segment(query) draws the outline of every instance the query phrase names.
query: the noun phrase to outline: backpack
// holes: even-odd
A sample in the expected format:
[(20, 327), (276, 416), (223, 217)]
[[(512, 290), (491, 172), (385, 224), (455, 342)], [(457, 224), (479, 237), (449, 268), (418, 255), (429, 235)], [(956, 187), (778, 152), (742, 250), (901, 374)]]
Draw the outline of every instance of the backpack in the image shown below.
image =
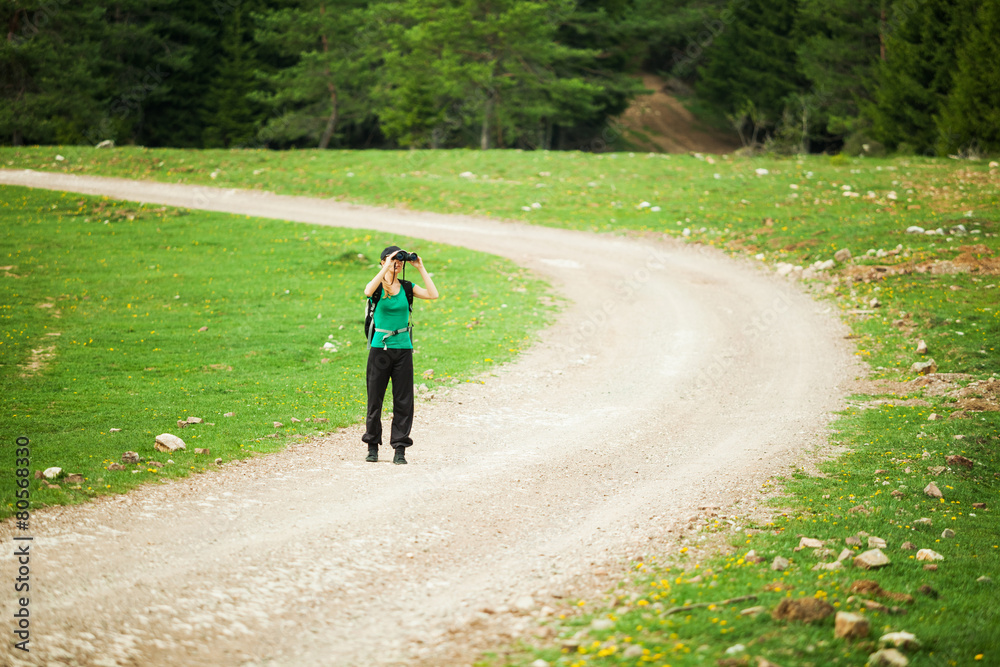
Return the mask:
[[(381, 284), (372, 296), (366, 298), (364, 329), (367, 340), (367, 345), (370, 349), (375, 332), (385, 333), (387, 334), (385, 338), (405, 332), (412, 332), (412, 324), (403, 329), (393, 331), (376, 329), (374, 325), (374, 312), (383, 292), (383, 288)], [(406, 296), (410, 313), (412, 313), (413, 295), (413, 283), (403, 279), (399, 279), (400, 285)]]

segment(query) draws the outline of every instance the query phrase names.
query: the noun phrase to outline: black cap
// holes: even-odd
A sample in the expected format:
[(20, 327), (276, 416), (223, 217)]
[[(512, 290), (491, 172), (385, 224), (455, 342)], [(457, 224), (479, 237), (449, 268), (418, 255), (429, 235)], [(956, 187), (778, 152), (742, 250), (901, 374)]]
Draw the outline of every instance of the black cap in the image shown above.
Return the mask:
[(390, 255), (401, 250), (398, 246), (392, 245), (387, 247), (381, 252), (380, 256), (380, 260), (384, 260)]

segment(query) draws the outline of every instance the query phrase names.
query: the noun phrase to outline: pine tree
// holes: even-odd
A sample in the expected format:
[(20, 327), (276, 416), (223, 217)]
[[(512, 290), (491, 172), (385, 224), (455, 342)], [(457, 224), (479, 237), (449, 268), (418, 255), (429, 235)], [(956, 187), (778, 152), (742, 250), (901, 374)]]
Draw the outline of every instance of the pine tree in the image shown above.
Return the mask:
[(915, 8), (913, 2), (900, 2), (894, 5), (892, 21), (897, 27), (887, 40), (885, 60), (880, 63), (872, 84), (872, 103), (863, 106), (865, 115), (871, 119), (875, 136), (892, 149), (905, 141), (921, 154), (934, 152), (938, 129), (934, 119), (951, 89), (957, 47), (961, 37), (971, 25), (979, 0), (923, 0)]
[(1000, 38), (1000, 0), (985, 0), (977, 15), (976, 22), (958, 53), (954, 83), (937, 124), (939, 134), (938, 147), (942, 154), (970, 148), (990, 154), (1000, 154)]
[(103, 27), (101, 19), (104, 10), (93, 1), (75, 2), (5, 2), (0, 5), (0, 17), (7, 28), (6, 38), (0, 41), (0, 142), (18, 145), (29, 143), (79, 143), (101, 120), (102, 93), (108, 82), (96, 66)]
[(778, 0), (771, 2), (760, 0), (731, 0), (718, 19), (718, 37), (712, 42), (705, 55), (707, 62), (699, 71), (700, 80), (695, 89), (707, 101), (725, 114), (739, 114), (744, 108), (753, 107), (765, 127), (774, 127), (781, 118), (784, 110), (792, 95), (804, 88), (792, 37), (797, 6), (796, 0)]

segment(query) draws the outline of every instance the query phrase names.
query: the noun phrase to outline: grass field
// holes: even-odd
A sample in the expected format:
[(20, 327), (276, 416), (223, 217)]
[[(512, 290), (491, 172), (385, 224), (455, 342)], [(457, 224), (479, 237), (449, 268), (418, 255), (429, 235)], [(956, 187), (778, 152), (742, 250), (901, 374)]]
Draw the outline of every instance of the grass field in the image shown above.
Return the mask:
[[(289, 439), (356, 423), (364, 411), (363, 287), (377, 271), (378, 254), (390, 241), (424, 256), (442, 295), (437, 301), (415, 301), (413, 317), (417, 381), (432, 388), (468, 380), (494, 364), (511, 359), (543, 322), (550, 308), (537, 302), (545, 286), (511, 263), (492, 256), (415, 239), (373, 237), (370, 232), (149, 206), (78, 195), (0, 186), (3, 277), (0, 281), (0, 376), (5, 443), (22, 434), (31, 439), (32, 469), (58, 468), (85, 476), (84, 483), (39, 484), (32, 494), (34, 505), (76, 502), (101, 493), (119, 493), (136, 484), (206, 469), (217, 458), (228, 460), (281, 448)], [(166, 431), (184, 439), (187, 450), (170, 455), (153, 452), (153, 439)], [(12, 513), (13, 458), (4, 457), (1, 517)], [(126, 466), (126, 470), (105, 470), (128, 450), (165, 465)], [(205, 422), (178, 430), (177, 421), (197, 416)], [(209, 456), (194, 454), (195, 448), (209, 448)], [(367, 450), (359, 441), (359, 457)]]
[[(740, 517), (710, 519), (702, 535), (720, 532), (731, 546), (710, 552), (692, 548), (638, 564), (634, 578), (620, 583), (621, 599), (584, 600), (555, 624), (558, 640), (507, 653), (490, 664), (530, 664), (539, 658), (558, 665), (754, 665), (764, 656), (779, 665), (862, 665), (884, 631), (905, 630), (915, 633), (923, 646), (904, 650), (913, 665), (1000, 664), (1000, 620), (995, 603), (1000, 572), (996, 510), (1000, 500), (1000, 441), (996, 384), (970, 384), (992, 378), (1000, 367), (1000, 168), (990, 163), (917, 158), (865, 159), (820, 156), (746, 159), (709, 156), (448, 151), (380, 152), (301, 151), (288, 153), (125, 149), (105, 150), (66, 148), (0, 148), (0, 165), (258, 189), (453, 213), (477, 214), (599, 232), (667, 234), (748, 256), (796, 277), (842, 314), (853, 329), (859, 355), (874, 368), (872, 390), (841, 416), (830, 439), (844, 451), (813, 477), (799, 471), (768, 486), (785, 492), (773, 523), (757, 526)], [(772, 619), (770, 613), (784, 597), (828, 600), (835, 610), (856, 610), (860, 602), (850, 586), (862, 579), (876, 580), (885, 590), (912, 595), (913, 603), (881, 602), (908, 610), (906, 615), (868, 608), (871, 636), (855, 641), (834, 638), (832, 616), (811, 624)], [(814, 549), (793, 552), (800, 535), (820, 539), (833, 552), (819, 560), (830, 563), (859, 530), (884, 539), (891, 565), (883, 569), (812, 571)], [(931, 357), (952, 382), (920, 386), (910, 365)], [(900, 546), (904, 539), (945, 556), (932, 573)], [(670, 607), (747, 596), (757, 599), (671, 614)], [(823, 270), (810, 267), (847, 247), (854, 257)], [(767, 566), (777, 554), (790, 558), (790, 567), (778, 573)], [(922, 490), (933, 479), (944, 497), (932, 500)], [(767, 610), (755, 616), (739, 616), (739, 610), (758, 604)], [(947, 462), (952, 454), (968, 458), (973, 468)], [(765, 560), (757, 565), (746, 561), (751, 548)], [(940, 536), (945, 527), (956, 531), (954, 539)], [(927, 355), (916, 352), (920, 340), (927, 343)]]

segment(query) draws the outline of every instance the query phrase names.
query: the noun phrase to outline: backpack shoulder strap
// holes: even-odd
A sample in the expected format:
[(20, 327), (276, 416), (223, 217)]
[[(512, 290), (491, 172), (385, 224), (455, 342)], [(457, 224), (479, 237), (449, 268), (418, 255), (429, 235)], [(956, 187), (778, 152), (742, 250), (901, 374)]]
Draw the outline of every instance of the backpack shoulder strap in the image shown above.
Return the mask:
[(405, 292), (408, 303), (409, 310), (412, 312), (412, 308), (414, 296), (413, 283), (402, 279), (400, 279), (401, 286)]

